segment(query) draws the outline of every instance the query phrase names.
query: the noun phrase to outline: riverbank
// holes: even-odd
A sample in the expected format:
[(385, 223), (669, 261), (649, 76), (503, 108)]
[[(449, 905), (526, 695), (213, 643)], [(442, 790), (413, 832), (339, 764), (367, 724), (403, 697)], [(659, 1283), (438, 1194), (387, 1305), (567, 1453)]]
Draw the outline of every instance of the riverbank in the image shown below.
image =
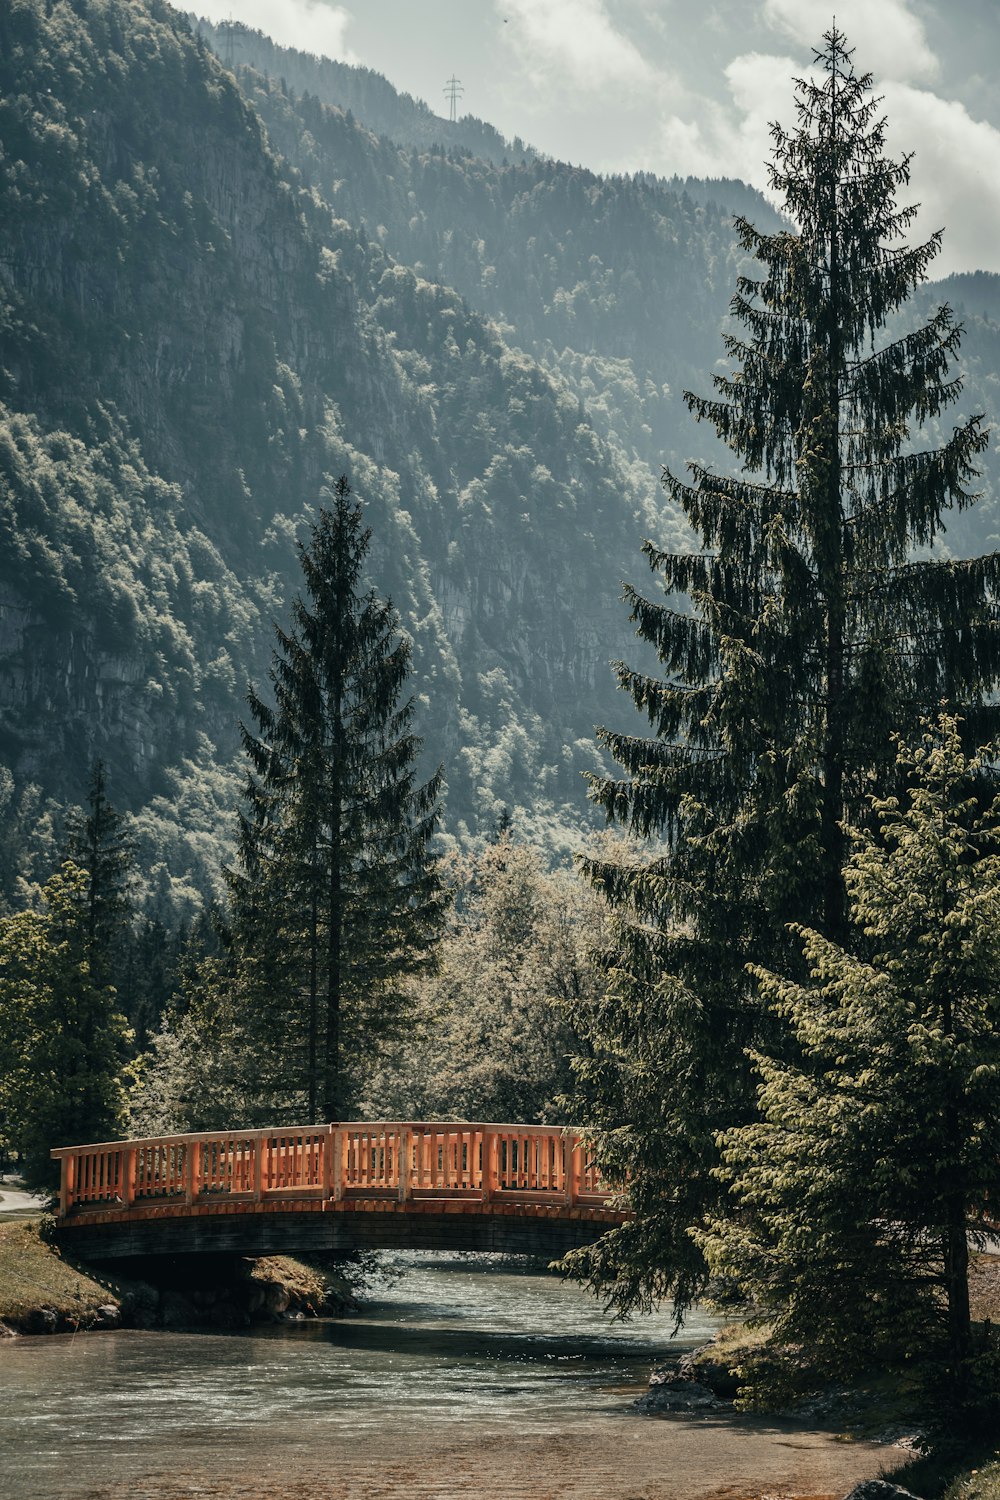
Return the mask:
[(695, 1500), (806, 1496), (840, 1500), (858, 1480), (890, 1470), (903, 1455), (871, 1443), (842, 1441), (830, 1430), (731, 1412), (648, 1421), (632, 1407), (652, 1368), (668, 1351), (703, 1345), (720, 1325), (717, 1315), (695, 1308), (684, 1336), (675, 1340), (669, 1309), (622, 1324), (608, 1317), (584, 1289), (497, 1259), (399, 1253), (386, 1259), (390, 1279), (372, 1284), (359, 1311), (347, 1319), (320, 1318), (210, 1333), (128, 1329), (91, 1338), (11, 1339), (0, 1352), (0, 1492), (11, 1500), (111, 1500), (127, 1493), (149, 1500), (264, 1500), (568, 1500)]
[(46, 1237), (46, 1221), (35, 1218), (0, 1222), (0, 1337), (110, 1330), (121, 1327), (148, 1329), (208, 1326), (230, 1329), (283, 1320), (296, 1321), (319, 1316), (339, 1316), (356, 1305), (347, 1282), (335, 1273), (291, 1257), (269, 1257), (253, 1260), (228, 1256), (201, 1260), (196, 1270), (169, 1260), (145, 1264), (141, 1279), (108, 1274), (72, 1259)]
[[(709, 1342), (662, 1364), (652, 1372), (648, 1389), (634, 1404), (639, 1413), (654, 1417), (701, 1414), (718, 1418), (743, 1406), (760, 1414), (839, 1432), (852, 1441), (883, 1443), (897, 1449), (892, 1481), (921, 1500), (1000, 1500), (1000, 1430), (969, 1446), (942, 1432), (932, 1439), (922, 1429), (927, 1392), (897, 1372), (872, 1372), (853, 1381), (831, 1386), (817, 1385), (804, 1352), (776, 1349), (769, 1342), (767, 1328), (732, 1324), (718, 1331)], [(974, 1256), (970, 1276), (970, 1304), (974, 1323), (986, 1328), (1000, 1320), (1000, 1255), (992, 1253)], [(768, 1404), (762, 1409), (746, 1403), (747, 1387), (740, 1384), (755, 1367), (764, 1372)]]

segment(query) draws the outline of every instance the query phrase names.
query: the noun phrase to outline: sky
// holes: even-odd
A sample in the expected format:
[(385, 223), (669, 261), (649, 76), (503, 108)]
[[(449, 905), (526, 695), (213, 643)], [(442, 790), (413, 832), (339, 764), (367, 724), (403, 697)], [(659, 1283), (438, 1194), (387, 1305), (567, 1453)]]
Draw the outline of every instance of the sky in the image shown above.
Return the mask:
[(944, 245), (931, 274), (982, 269), (1000, 272), (1000, 29), (1000, 0), (193, 0), (200, 13), (216, 20), (231, 18), (265, 31), (279, 43), (369, 67), (446, 115), (445, 83), (454, 74), (465, 88), (460, 108), (556, 157), (602, 172), (653, 171), (662, 175), (739, 177), (765, 190), (770, 121), (793, 125), (793, 78), (805, 73), (832, 13), (856, 50), (856, 67), (873, 74), (889, 124), (888, 147), (896, 155), (914, 152), (907, 201), (921, 204), (913, 235), (945, 229)]

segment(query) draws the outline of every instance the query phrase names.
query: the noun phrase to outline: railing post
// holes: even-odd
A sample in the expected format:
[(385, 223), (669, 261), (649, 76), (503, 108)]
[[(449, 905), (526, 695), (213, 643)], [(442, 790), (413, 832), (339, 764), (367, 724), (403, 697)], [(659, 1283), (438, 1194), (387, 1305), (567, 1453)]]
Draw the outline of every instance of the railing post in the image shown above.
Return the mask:
[(411, 1133), (409, 1128), (405, 1127), (397, 1132), (397, 1160), (398, 1200), (405, 1203), (410, 1195), (410, 1173)]
[(498, 1140), (494, 1131), (484, 1131), (482, 1146), (482, 1201), (487, 1204), (492, 1201), (497, 1184), (498, 1152)]
[(325, 1198), (332, 1198), (334, 1194), (334, 1187), (336, 1167), (335, 1159), (337, 1140), (337, 1128), (330, 1123), (322, 1127), (325, 1131), (323, 1189)]
[(186, 1150), (186, 1162), (185, 1201), (188, 1206), (193, 1205), (200, 1193), (201, 1163), (201, 1142), (188, 1142)]
[(63, 1155), (60, 1160), (59, 1218), (65, 1218), (68, 1212), (69, 1206), (69, 1157)]
[(334, 1201), (342, 1201), (344, 1194), (344, 1164), (345, 1132), (339, 1127), (334, 1130), (331, 1169), (331, 1178), (332, 1194)]
[(266, 1136), (266, 1132), (257, 1132), (254, 1144), (254, 1172), (253, 1201), (257, 1203), (261, 1202), (263, 1198), (264, 1159), (264, 1145)]
[(131, 1208), (135, 1199), (136, 1171), (136, 1147), (129, 1145), (123, 1150), (122, 1195), (123, 1206)]
[(582, 1170), (582, 1148), (578, 1137), (573, 1137), (567, 1143), (567, 1163), (565, 1201), (568, 1206), (572, 1206), (578, 1196)]

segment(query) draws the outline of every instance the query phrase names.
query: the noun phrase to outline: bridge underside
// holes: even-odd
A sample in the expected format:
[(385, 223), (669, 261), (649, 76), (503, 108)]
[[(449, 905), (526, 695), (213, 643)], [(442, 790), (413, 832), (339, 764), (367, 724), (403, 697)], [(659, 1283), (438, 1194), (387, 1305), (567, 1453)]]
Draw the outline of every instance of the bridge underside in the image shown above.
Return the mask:
[(182, 1214), (160, 1207), (84, 1214), (59, 1225), (58, 1240), (65, 1249), (84, 1259), (99, 1261), (148, 1256), (228, 1253), (251, 1256), (365, 1249), (409, 1249), (491, 1252), (558, 1258), (570, 1249), (593, 1242), (607, 1229), (621, 1222), (621, 1215), (607, 1210), (557, 1210), (525, 1205), (479, 1205), (468, 1202), (404, 1205), (376, 1198), (349, 1203), (303, 1203), (300, 1209), (283, 1202), (280, 1212), (254, 1203), (228, 1203), (210, 1211)]

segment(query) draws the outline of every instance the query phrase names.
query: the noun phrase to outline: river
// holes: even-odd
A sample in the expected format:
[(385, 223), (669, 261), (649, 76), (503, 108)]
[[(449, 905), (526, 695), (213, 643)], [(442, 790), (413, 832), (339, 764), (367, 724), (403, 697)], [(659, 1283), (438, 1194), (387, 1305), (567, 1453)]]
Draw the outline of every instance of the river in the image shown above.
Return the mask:
[(0, 1346), (0, 1493), (7, 1500), (133, 1500), (416, 1500), (696, 1500), (697, 1496), (836, 1495), (900, 1457), (895, 1450), (835, 1441), (831, 1435), (731, 1416), (647, 1418), (630, 1409), (657, 1358), (708, 1338), (718, 1321), (699, 1313), (675, 1341), (667, 1313), (616, 1324), (580, 1288), (483, 1259), (410, 1255), (391, 1258), (392, 1280), (374, 1290), (361, 1315), (228, 1334), (137, 1331), (20, 1339)]

